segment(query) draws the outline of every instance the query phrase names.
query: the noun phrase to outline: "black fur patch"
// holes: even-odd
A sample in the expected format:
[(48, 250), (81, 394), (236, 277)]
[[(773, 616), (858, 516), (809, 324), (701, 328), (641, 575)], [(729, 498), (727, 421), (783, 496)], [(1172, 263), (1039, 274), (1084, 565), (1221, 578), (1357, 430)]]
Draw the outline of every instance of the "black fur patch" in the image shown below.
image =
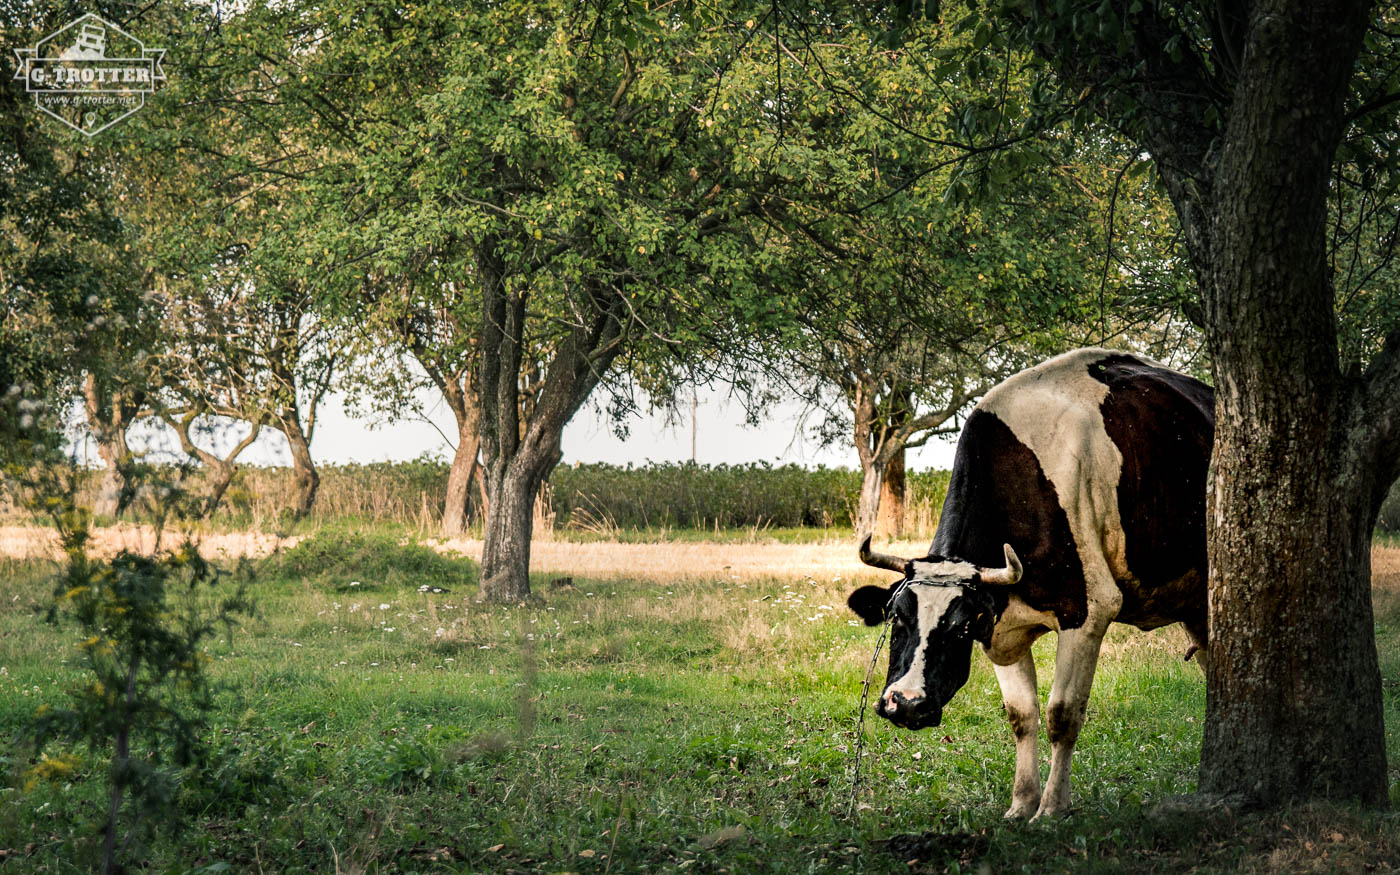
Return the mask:
[(1088, 366), (1090, 376), (1110, 387), (1101, 409), (1107, 433), (1122, 454), (1123, 464), (1117, 492), (1119, 511), (1125, 535), (1127, 567), (1139, 583), (1122, 582), (1124, 602), (1117, 620), (1149, 629), (1177, 621), (1204, 626), (1206, 599), (1206, 480), (1213, 439), (1214, 417), (1213, 391), (1208, 385), (1176, 372), (1148, 365), (1128, 355), (1104, 358)]
[(1065, 511), (1033, 452), (1018, 440), (1007, 425), (994, 414), (979, 408), (968, 417), (957, 447), (951, 480), (932, 548), (933, 552), (962, 559), (983, 567), (1002, 567), (1005, 563), (1002, 545), (1009, 542), (1026, 568), (1024, 578), (1013, 587), (988, 587), (996, 601), (998, 617), (1004, 611), (1009, 594), (1015, 593), (1034, 609), (1055, 612), (1062, 630), (1080, 627), (1087, 617), (1087, 598), (1083, 570)]

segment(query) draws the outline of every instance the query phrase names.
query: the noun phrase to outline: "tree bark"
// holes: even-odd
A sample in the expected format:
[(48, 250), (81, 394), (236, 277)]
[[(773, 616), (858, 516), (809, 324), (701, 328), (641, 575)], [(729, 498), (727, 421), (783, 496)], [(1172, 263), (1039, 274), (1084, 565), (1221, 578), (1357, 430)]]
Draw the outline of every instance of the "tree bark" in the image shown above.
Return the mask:
[(521, 418), (521, 376), (525, 350), (526, 288), (506, 283), (504, 268), (488, 238), (478, 247), (476, 262), (483, 295), (480, 394), (482, 453), (490, 504), (484, 534), (480, 597), (488, 602), (518, 602), (529, 596), (529, 558), (535, 494), (560, 459), (562, 431), (622, 349), (625, 300), (618, 290), (585, 281), (587, 299), (578, 302), (583, 318), (553, 345), (553, 354), (534, 392), (526, 419)]
[[(480, 400), (471, 374), (467, 372), (458, 377), (444, 378), (438, 381), (458, 425), (458, 441), (448, 476), (441, 532), (448, 537), (460, 535), (466, 531), (469, 518), (470, 495), (473, 482), (481, 477), (478, 455), (481, 447), (480, 416)], [(488, 504), (485, 488), (480, 488), (483, 514)]]
[(857, 516), (855, 527), (857, 537), (863, 540), (866, 534), (873, 533), (880, 504), (883, 481), (883, 470), (873, 455), (868, 460), (862, 457), (862, 483), (858, 501)]
[(132, 461), (126, 434), (133, 421), (140, 415), (144, 394), (128, 388), (108, 388), (101, 385), (96, 375), (89, 372), (84, 379), (82, 391), (87, 422), (104, 465), (93, 510), (96, 516), (117, 517), (123, 508), (122, 495), (130, 488), (125, 469)]
[(855, 532), (858, 542), (873, 532), (881, 499), (881, 491), (889, 458), (888, 434), (877, 422), (877, 409), (875, 400), (878, 384), (866, 374), (856, 373), (852, 379), (850, 399), (853, 417), (853, 437), (862, 471), (862, 481), (855, 523)]
[(1394, 460), (1383, 458), (1371, 426), (1358, 423), (1356, 413), (1363, 386), (1340, 373), (1331, 277), (1326, 250), (1326, 195), (1350, 71), (1369, 12), (1365, 3), (1346, 9), (1298, 4), (1290, 9), (1256, 9), (1215, 180), (1207, 263), (1200, 266), (1217, 401), (1209, 541), (1207, 708), (1200, 769), (1200, 790), (1270, 806), (1295, 798), (1339, 798), (1383, 805), (1387, 792), (1380, 676), (1373, 629), (1369, 561), (1371, 533), (1379, 507), (1376, 471), (1392, 471)]
[(196, 445), (191, 436), (191, 427), (200, 414), (198, 411), (184, 411), (177, 415), (170, 411), (163, 411), (160, 416), (176, 433), (184, 453), (198, 460), (204, 468), (208, 485), (208, 490), (203, 502), (202, 515), (207, 518), (214, 514), (238, 469), (234, 461), (246, 448), (256, 441), (262, 427), (262, 422), (252, 422), (250, 433), (237, 443), (224, 458)]
[(478, 457), (480, 442), (474, 424), (469, 430), (459, 425), (459, 439), (448, 474), (444, 511), (441, 526), (442, 534), (454, 537), (465, 532), (468, 522), (471, 487), (479, 475)]
[(543, 466), (524, 464), (507, 466), (500, 477), (488, 478), (491, 511), (486, 518), (483, 549), (481, 590), (484, 599), (494, 602), (520, 602), (529, 597), (529, 558), (533, 529), (533, 510), (535, 497), (543, 478), (533, 473)]
[(1213, 65), (1182, 34), (1183, 22), (1151, 4), (1135, 4), (1131, 48), (1106, 43), (1041, 2), (1039, 13), (1059, 25), (1035, 45), (1073, 91), (1092, 92), (1107, 120), (1120, 125), (1153, 157), (1178, 215), (1202, 296), (1201, 320), (1212, 357), (1217, 415), (1208, 516), (1209, 534), (1207, 706), (1200, 770), (1201, 791), (1268, 806), (1309, 798), (1349, 799), (1383, 806), (1387, 792), (1381, 691), (1372, 615), (1369, 567), (1370, 535), (1386, 485), (1395, 478), (1400, 450), (1400, 328), (1394, 328), (1364, 374), (1342, 373), (1326, 233), (1327, 198), (1361, 42), (1375, 5), (1364, 0), (1323, 4), (1258, 0), (1249, 4), (1220, 4), (1210, 43)]
[(308, 438), (303, 432), (298, 421), (285, 422), (281, 429), (288, 442), (292, 456), (294, 479), (297, 491), (297, 496), (294, 511), (298, 517), (305, 517), (311, 512), (319, 489), (320, 478), (310, 451)]
[(905, 459), (905, 448), (901, 446), (891, 456), (883, 476), (874, 530), (877, 537), (896, 538), (902, 537), (904, 533), (905, 502), (906, 494)]

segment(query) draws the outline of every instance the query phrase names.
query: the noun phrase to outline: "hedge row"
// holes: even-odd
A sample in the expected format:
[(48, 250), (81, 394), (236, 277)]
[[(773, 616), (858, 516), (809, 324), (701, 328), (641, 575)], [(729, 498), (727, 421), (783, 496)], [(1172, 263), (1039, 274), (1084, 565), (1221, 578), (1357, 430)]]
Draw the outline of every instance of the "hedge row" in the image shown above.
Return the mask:
[[(550, 477), (548, 495), (555, 526), (604, 531), (612, 528), (815, 527), (851, 527), (858, 500), (860, 473), (854, 470), (765, 464), (717, 465), (654, 463), (638, 467), (591, 464), (558, 467)], [(432, 526), (441, 516), (448, 467), (446, 462), (418, 460), (410, 462), (330, 465), (320, 467), (322, 483), (315, 513), (318, 517), (354, 517)], [(293, 502), (294, 486), (289, 468), (247, 468), (229, 493), (231, 512), (272, 519)], [(948, 471), (911, 472), (907, 478), (906, 521), (913, 531), (932, 531), (946, 491)]]

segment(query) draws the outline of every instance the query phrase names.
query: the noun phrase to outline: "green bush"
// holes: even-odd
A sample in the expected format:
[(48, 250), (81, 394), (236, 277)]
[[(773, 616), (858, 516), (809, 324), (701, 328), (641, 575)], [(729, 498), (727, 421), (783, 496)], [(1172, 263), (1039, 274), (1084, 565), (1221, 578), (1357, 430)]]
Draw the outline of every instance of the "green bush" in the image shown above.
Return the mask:
[(258, 573), (283, 579), (300, 579), (333, 580), (343, 585), (350, 581), (362, 581), (365, 586), (445, 584), (473, 586), (478, 578), (478, 565), (471, 560), (444, 556), (416, 543), (403, 543), (392, 534), (331, 531), (322, 532), (301, 541), (291, 548), (263, 559)]
[[(588, 464), (557, 468), (550, 478), (556, 525), (582, 527), (597, 525), (639, 528), (664, 526), (694, 528), (750, 526), (795, 527), (850, 527), (858, 506), (861, 473), (845, 468), (804, 468), (793, 464), (778, 466), (763, 462), (740, 465), (700, 465), (689, 463), (652, 463), (641, 467)], [(948, 471), (926, 471), (907, 474), (906, 515), (914, 529), (932, 528), (947, 489)]]

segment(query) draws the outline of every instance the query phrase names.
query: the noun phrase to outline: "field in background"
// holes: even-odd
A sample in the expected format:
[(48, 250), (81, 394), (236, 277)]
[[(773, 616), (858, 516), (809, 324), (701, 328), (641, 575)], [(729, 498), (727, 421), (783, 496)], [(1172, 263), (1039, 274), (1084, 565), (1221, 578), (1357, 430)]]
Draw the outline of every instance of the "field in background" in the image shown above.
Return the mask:
[[(210, 649), (212, 671), (226, 686), (208, 736), (215, 753), (212, 769), (185, 782), (182, 801), (195, 818), (178, 838), (162, 840), (148, 852), (154, 870), (321, 872), (898, 872), (1107, 870), (1336, 871), (1400, 867), (1400, 822), (1392, 816), (1321, 807), (1252, 818), (1157, 820), (1147, 815), (1159, 800), (1194, 789), (1205, 690), (1198, 668), (1181, 662), (1186, 637), (1175, 627), (1146, 634), (1115, 627), (1104, 653), (1075, 767), (1076, 814), (1063, 822), (1029, 827), (1002, 824), (1014, 761), (993, 672), (982, 657), (937, 729), (909, 734), (871, 717), (864, 729), (864, 776), (850, 814), (855, 708), (876, 635), (847, 616), (843, 599), (858, 582), (845, 545), (541, 543), (535, 602), (515, 609), (473, 605), (477, 569), (471, 541), (436, 551), (392, 533), (357, 534), (328, 530), (258, 561), (258, 617)], [(0, 559), (0, 734), (16, 733), (41, 704), (57, 705), (79, 677), (69, 660), (75, 644), (37, 618), (51, 563)], [(0, 793), (0, 869), (86, 872), (101, 800), (92, 774), (101, 766), (77, 749), (88, 775), (22, 789), (20, 775), (29, 754), (6, 754), (13, 778)], [(1400, 549), (1375, 551), (1377, 627), (1385, 684), (1392, 795), (1400, 794)], [(1052, 677), (1053, 635), (1036, 646), (1043, 696)]]
[[(738, 541), (768, 539), (801, 543), (851, 538), (860, 485), (860, 472), (847, 469), (807, 469), (794, 465), (707, 465), (652, 463), (638, 467), (594, 464), (557, 467), (536, 509), (536, 534), (546, 539), (639, 541), (714, 540)], [(244, 466), (236, 477), (225, 503), (205, 527), (223, 531), (250, 530), (287, 535), (347, 526), (394, 526), (418, 538), (436, 535), (442, 513), (448, 464), (422, 457), (408, 462), (331, 465), (319, 467), (322, 482), (317, 503), (308, 520), (292, 520), (286, 509), (294, 504), (295, 486), (290, 468)], [(936, 529), (949, 478), (948, 471), (908, 472), (904, 525), (906, 538), (927, 544)], [(1400, 486), (1398, 482), (1380, 512), (1377, 537), (1400, 537)], [(96, 494), (98, 472), (87, 472), (79, 498), (90, 505)], [(28, 522), (26, 518), (6, 509), (0, 500), (0, 519)], [(201, 473), (194, 471), (191, 488), (198, 494)]]
[[(860, 474), (853, 470), (753, 464), (731, 466), (657, 463), (627, 468), (603, 464), (560, 466), (553, 472), (537, 517), (537, 527), (562, 537), (666, 539), (676, 537), (759, 534), (806, 540), (850, 532), (858, 501)], [(310, 520), (297, 524), (302, 529), (347, 521), (398, 525), (423, 535), (435, 532), (441, 518), (448, 468), (446, 462), (423, 459), (408, 462), (330, 465), (320, 467), (321, 488)], [(294, 504), (295, 486), (290, 468), (244, 466), (238, 474), (213, 522), (216, 527), (270, 531), (291, 526), (285, 510)], [(935, 529), (950, 475), (945, 470), (908, 473), (905, 531), (926, 542)], [(97, 473), (88, 472), (79, 498), (91, 505), (97, 491)], [(199, 493), (201, 473), (193, 472), (191, 489)]]

